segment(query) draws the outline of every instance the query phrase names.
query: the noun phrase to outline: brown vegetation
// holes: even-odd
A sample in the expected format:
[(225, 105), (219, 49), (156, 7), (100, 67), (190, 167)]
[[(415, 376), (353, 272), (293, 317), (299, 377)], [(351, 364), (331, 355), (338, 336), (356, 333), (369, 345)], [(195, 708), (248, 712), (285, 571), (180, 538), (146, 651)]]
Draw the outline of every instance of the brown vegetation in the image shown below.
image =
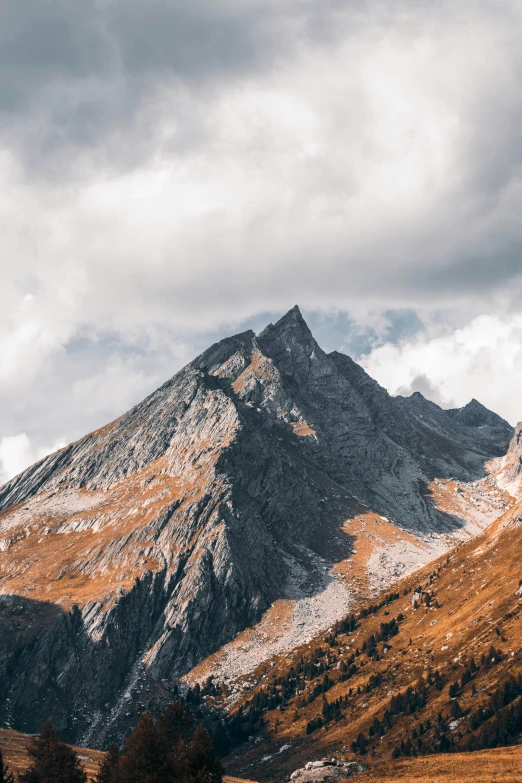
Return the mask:
[[(402, 755), (472, 747), (474, 743), (495, 743), (505, 710), (518, 711), (518, 690), (504, 698), (505, 684), (522, 673), (522, 639), (519, 553), (522, 545), (522, 528), (517, 521), (521, 510), (516, 506), (480, 536), (460, 546), (396, 585), (396, 597), (379, 607), (374, 600), (357, 618), (357, 628), (346, 633), (340, 624), (332, 632), (267, 665), (263, 665), (248, 679), (257, 683), (254, 689), (246, 692), (236, 710), (258, 716), (259, 726), (263, 725), (264, 741), (250, 747), (231, 762), (231, 771), (244, 775), (248, 769), (256, 769), (256, 777), (267, 781), (276, 771), (286, 774), (311, 759), (334, 755), (345, 758), (362, 757), (372, 766), (399, 754), (396, 764), (403, 763)], [(383, 626), (396, 619), (397, 632), (389, 638), (382, 634)], [(291, 747), (278, 754), (282, 745)]]
[[(27, 749), (30, 738), (26, 735), (19, 732), (4, 728), (0, 728), (0, 748), (4, 754), (4, 758), (8, 765), (17, 775), (26, 770), (29, 764), (29, 760)], [(88, 778), (93, 779), (105, 754), (100, 751), (86, 748), (74, 747), (75, 750), (86, 771)]]
[(362, 783), (418, 783), (519, 783), (522, 779), (522, 747), (516, 746), (472, 753), (444, 754), (408, 759), (400, 759), (391, 763), (378, 764), (370, 771), (356, 779)]

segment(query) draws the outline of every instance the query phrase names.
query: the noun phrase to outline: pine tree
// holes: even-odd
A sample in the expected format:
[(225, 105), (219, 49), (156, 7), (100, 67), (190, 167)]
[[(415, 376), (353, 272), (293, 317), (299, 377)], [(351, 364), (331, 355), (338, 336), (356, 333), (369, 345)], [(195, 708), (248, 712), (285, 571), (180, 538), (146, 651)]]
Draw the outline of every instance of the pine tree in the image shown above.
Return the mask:
[(449, 690), (449, 694), (450, 698), (454, 698), (458, 694), (460, 689), (459, 684), (458, 682), (455, 682), (450, 685)]
[(329, 717), (329, 706), (328, 702), (324, 696), (323, 694), (322, 711), (322, 716), (325, 721), (328, 721)]
[(95, 779), (95, 783), (117, 783), (119, 774), (119, 769), (120, 755), (118, 747), (113, 742), (109, 747), (101, 764), (97, 775)]
[(126, 783), (166, 783), (172, 776), (171, 766), (167, 757), (167, 750), (157, 727), (148, 713), (143, 713), (136, 727), (126, 739), (125, 746), (119, 764), (119, 778)]
[(2, 751), (0, 749), (0, 783), (14, 783), (15, 779), (13, 774), (7, 765), (4, 763)]
[(85, 772), (74, 750), (60, 741), (58, 733), (54, 729), (49, 720), (43, 726), (39, 736), (31, 740), (27, 748), (28, 754), (31, 760), (31, 764), (27, 771), (19, 776), (20, 783), (86, 783), (87, 779)]
[(221, 783), (223, 778), (223, 769), (222, 765), (211, 738), (205, 728), (200, 724), (195, 730), (191, 741), (188, 747), (188, 760), (192, 778), (200, 783)]
[(157, 720), (157, 728), (169, 752), (182, 740), (188, 740), (193, 727), (193, 719), (189, 710), (186, 705), (179, 701), (171, 701), (163, 710)]
[(450, 708), (450, 712), (451, 716), (455, 719), (457, 719), (461, 717), (463, 713), (459, 703), (457, 699), (455, 699), (455, 700), (451, 702)]

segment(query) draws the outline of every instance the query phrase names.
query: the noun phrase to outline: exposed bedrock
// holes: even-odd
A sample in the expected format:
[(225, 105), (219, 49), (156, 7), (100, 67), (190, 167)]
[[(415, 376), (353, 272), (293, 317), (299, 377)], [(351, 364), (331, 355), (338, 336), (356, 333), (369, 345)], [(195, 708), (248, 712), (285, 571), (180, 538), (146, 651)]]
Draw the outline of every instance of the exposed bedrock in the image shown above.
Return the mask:
[(452, 532), (464, 521), (437, 509), (427, 488), (435, 476), (469, 481), (483, 476), (485, 461), (504, 453), (514, 430), (504, 421), (475, 402), (458, 411), (445, 411), (421, 397), (393, 398), (348, 357), (338, 353), (326, 354), (317, 344), (296, 307), (258, 336), (248, 331), (215, 344), (126, 415), (34, 465), (0, 489), (0, 721), (32, 733), (50, 716), (69, 740), (103, 745), (131, 724), (139, 710), (168, 698), (171, 682), (258, 620), (275, 599), (288, 596), (290, 572), (301, 574), (308, 592), (321, 583), (322, 569), (349, 557), (353, 547), (349, 519), (367, 509), (416, 534)]

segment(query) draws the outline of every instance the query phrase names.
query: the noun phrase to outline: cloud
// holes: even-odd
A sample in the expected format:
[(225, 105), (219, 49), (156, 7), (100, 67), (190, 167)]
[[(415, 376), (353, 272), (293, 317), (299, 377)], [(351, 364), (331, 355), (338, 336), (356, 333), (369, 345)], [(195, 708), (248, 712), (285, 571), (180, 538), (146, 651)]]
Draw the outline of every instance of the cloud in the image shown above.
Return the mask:
[(410, 383), (397, 389), (395, 395), (410, 396), (416, 392), (418, 392), (431, 401), (444, 408), (454, 408), (456, 406), (453, 400), (449, 400), (440, 393), (440, 391), (426, 375), (421, 373), (415, 376)]
[(12, 436), (5, 436), (0, 439), (0, 483), (7, 481), (44, 456), (66, 445), (65, 443), (58, 443), (51, 447), (46, 447), (38, 449), (34, 449), (29, 438), (25, 432)]
[[(37, 449), (60, 438), (70, 439), (116, 415), (205, 346), (201, 342), (235, 330), (262, 313), (282, 312), (295, 304), (326, 317), (328, 342), (356, 353), (386, 343), (413, 346), (411, 332), (430, 340), (468, 328), (482, 315), (510, 321), (520, 311), (522, 291), (522, 122), (522, 58), (519, 44), (522, 22), (520, 3), (467, 0), (459, 4), (332, 0), (195, 0), (189, 4), (171, 0), (86, 0), (83, 4), (8, 0), (0, 33), (0, 219), (2, 226), (0, 309), (0, 434), (26, 432)], [(396, 387), (432, 383), (445, 400), (459, 396), (422, 366), (398, 379)], [(388, 328), (389, 313), (409, 313), (405, 328)]]
[[(2, 183), (6, 200), (19, 215), (9, 233), (15, 256), (44, 271), (49, 287), (73, 266), (82, 283), (78, 314), (93, 321), (96, 309), (117, 328), (126, 328), (126, 308), (146, 321), (154, 310), (161, 323), (196, 323), (204, 312), (211, 326), (225, 319), (233, 304), (239, 318), (299, 300), (304, 306), (334, 308), (450, 307), (485, 310), (496, 295), (510, 306), (519, 306), (521, 230), (516, 217), (522, 205), (520, 123), (514, 122), (521, 95), (516, 18), (490, 15), (485, 4), (466, 4), (466, 13), (405, 12), (399, 3), (396, 13), (377, 13), (382, 4), (368, 4), (360, 15), (347, 3), (331, 3), (324, 12), (340, 25), (335, 37), (310, 35), (314, 3), (283, 4), (272, 4), (261, 14), (259, 4), (193, 4), (189, 13), (176, 4), (133, 2), (123, 12), (118, 3), (97, 5), (87, 26), (70, 22), (72, 48), (87, 52), (78, 63), (65, 56), (47, 68), (35, 68), (34, 95), (11, 115), (20, 121), (20, 134), (7, 125)], [(188, 46), (170, 48), (152, 44), (185, 31)], [(89, 115), (90, 100), (96, 111), (117, 111), (108, 121)], [(217, 68), (217, 45), (235, 64)], [(492, 99), (505, 121), (497, 134), (498, 116), (488, 111)], [(100, 55), (100, 35), (116, 59)], [(81, 179), (81, 187), (67, 180), (72, 168)], [(72, 125), (62, 113), (80, 111)], [(51, 177), (47, 187), (39, 180), (42, 171)], [(57, 138), (40, 146), (48, 131)], [(48, 74), (44, 89), (37, 80)], [(239, 55), (248, 42), (250, 54)]]
[(139, 400), (143, 398), (158, 387), (164, 379), (160, 376), (155, 375), (149, 376), (138, 366), (135, 359), (130, 357), (110, 356), (101, 370), (93, 374), (75, 381), (72, 390), (73, 398), (78, 405), (88, 405), (91, 412), (95, 411), (109, 420), (114, 411), (124, 412)]
[(395, 345), (385, 344), (375, 349), (360, 360), (365, 369), (394, 395), (419, 391), (428, 398), (446, 407), (452, 405), (463, 406), (474, 397), (491, 409), (501, 414), (513, 425), (522, 419), (522, 408), (519, 391), (522, 387), (522, 315), (496, 316), (485, 315), (473, 319), (467, 326), (451, 331), (439, 329), (439, 334), (423, 334)]
[(181, 150), (207, 140), (206, 106), (226, 88), (234, 89), (292, 55), (300, 41), (300, 31), (311, 37), (317, 1), (295, 3), (290, 0), (275, 2), (224, 0), (195, 0), (189, 4), (176, 0), (87, 0), (79, 5), (52, 0), (43, 5), (35, 0), (6, 0), (0, 34), (0, 64), (4, 76), (0, 90), (0, 112), (4, 139), (32, 174), (49, 179), (84, 176), (98, 166), (125, 170), (156, 155), (158, 147)]

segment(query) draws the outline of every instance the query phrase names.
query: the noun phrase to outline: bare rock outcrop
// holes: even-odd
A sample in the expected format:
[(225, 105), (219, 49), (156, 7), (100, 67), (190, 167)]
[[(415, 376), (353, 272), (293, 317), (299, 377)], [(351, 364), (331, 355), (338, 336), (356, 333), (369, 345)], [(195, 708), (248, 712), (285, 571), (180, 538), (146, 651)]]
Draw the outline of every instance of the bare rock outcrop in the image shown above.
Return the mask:
[(298, 783), (340, 783), (357, 775), (364, 771), (364, 766), (357, 762), (345, 762), (334, 759), (321, 761), (309, 762), (304, 767), (293, 772), (289, 779)]
[(287, 596), (289, 576), (298, 574), (311, 592), (324, 577), (324, 568), (350, 556), (354, 544), (344, 524), (362, 509), (370, 509), (408, 530), (433, 534), (453, 531), (463, 522), (437, 509), (426, 488), (436, 475), (467, 480), (483, 475), (485, 461), (504, 452), (513, 430), (496, 417), (484, 430), (483, 418), (446, 412), (426, 400), (394, 399), (346, 355), (323, 352), (296, 307), (276, 324), (268, 326), (258, 337), (251, 330), (215, 344), (123, 417), (33, 465), (0, 489), (0, 719), (24, 731), (33, 732), (50, 716), (68, 740), (102, 745), (132, 722), (137, 712), (166, 697), (174, 680), (256, 621), (275, 599)]

